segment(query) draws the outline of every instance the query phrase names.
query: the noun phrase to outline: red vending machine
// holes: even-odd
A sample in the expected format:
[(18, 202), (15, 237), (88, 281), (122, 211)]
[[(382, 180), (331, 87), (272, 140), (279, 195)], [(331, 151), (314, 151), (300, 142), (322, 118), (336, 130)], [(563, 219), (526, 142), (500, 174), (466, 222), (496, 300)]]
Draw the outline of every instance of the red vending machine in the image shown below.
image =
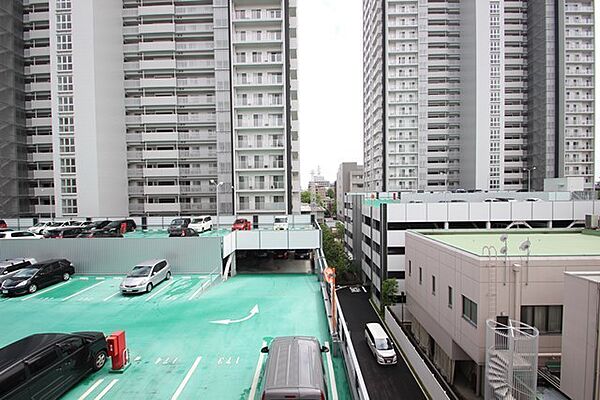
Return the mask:
[(111, 358), (112, 364), (112, 372), (121, 372), (125, 370), (129, 364), (129, 356), (125, 338), (125, 331), (117, 331), (107, 337), (108, 354)]

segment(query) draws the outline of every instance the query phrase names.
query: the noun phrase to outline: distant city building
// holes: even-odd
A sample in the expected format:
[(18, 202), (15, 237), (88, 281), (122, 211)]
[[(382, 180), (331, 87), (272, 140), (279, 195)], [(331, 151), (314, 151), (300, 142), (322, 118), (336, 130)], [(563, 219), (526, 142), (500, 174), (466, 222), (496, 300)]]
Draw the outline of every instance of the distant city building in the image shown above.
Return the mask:
[(331, 183), (322, 176), (318, 175), (314, 175), (308, 185), (308, 190), (311, 196), (317, 196), (321, 198), (321, 199), (325, 199), (327, 195), (328, 190), (335, 188)]
[(13, 51), (24, 54), (29, 202), (19, 213), (43, 217), (202, 214), (216, 212), (216, 183), (224, 182), (219, 187), (220, 213), (225, 214), (300, 213), (300, 192), (298, 142), (297, 49), (296, 0), (222, 0), (206, 1), (184, 0), (175, 2), (124, 0), (68, 0), (36, 1), (24, 0), (22, 15), (11, 14), (15, 20), (24, 20), (24, 43)]
[(337, 208), (336, 212), (338, 220), (343, 220), (343, 212), (344, 194), (352, 192), (353, 193), (362, 192), (364, 189), (363, 166), (353, 162), (345, 162), (340, 164), (337, 174), (335, 193), (336, 193), (336, 198)]
[(587, 190), (594, 188), (594, 100), (594, 0), (544, 0), (536, 1), (508, 0), (421, 1), (415, 0), (363, 0), (363, 45), (364, 159), (366, 192), (431, 190), (444, 191), (449, 189), (516, 190), (525, 189), (542, 190), (544, 178), (582, 176)]

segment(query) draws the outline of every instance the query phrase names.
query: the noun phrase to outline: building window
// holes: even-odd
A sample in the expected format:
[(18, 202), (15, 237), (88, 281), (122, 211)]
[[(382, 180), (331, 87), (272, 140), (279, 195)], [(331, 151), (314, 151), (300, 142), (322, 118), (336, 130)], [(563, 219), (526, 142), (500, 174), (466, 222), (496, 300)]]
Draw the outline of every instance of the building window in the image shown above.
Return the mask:
[(70, 71), (72, 70), (72, 56), (70, 55), (58, 55), (57, 58), (57, 69), (59, 72)]
[(422, 284), (422, 267), (419, 267), (419, 284)]
[(432, 293), (435, 297), (436, 291), (436, 279), (435, 275), (432, 275)]
[(453, 288), (450, 286), (448, 286), (448, 307), (452, 309), (453, 307)]
[(72, 38), (71, 34), (61, 34), (57, 35), (57, 50), (60, 51), (68, 51), (72, 50)]
[(62, 208), (63, 214), (77, 214), (77, 199), (72, 199), (68, 198), (70, 199), (62, 199)]
[(59, 14), (57, 15), (56, 16), (56, 27), (57, 31), (66, 30), (70, 30), (71, 28), (71, 15), (69, 14)]
[(412, 276), (412, 263), (410, 259), (408, 262), (408, 267), (409, 277)]
[(72, 137), (61, 137), (60, 140), (60, 145), (59, 147), (60, 153), (75, 153), (75, 147), (74, 138)]
[(73, 135), (74, 133), (74, 121), (73, 117), (59, 117), (59, 134), (64, 135)]
[(563, 305), (541, 305), (539, 306), (521, 306), (521, 321), (529, 325), (537, 328), (541, 334), (562, 334), (562, 321)]
[(405, 253), (405, 247), (388, 247), (388, 255), (404, 255)]
[(73, 104), (73, 97), (71, 96), (59, 96), (58, 101), (58, 111), (61, 112), (73, 112), (74, 107)]
[(73, 79), (71, 75), (60, 75), (62, 76), (58, 76), (58, 91), (61, 92), (72, 92), (73, 90)]
[(76, 173), (75, 159), (73, 158), (61, 158), (60, 163), (61, 161), (61, 173)]
[(66, 179), (61, 179), (61, 193), (66, 194), (73, 194), (77, 193), (76, 180), (77, 179), (72, 178), (68, 178)]
[(462, 313), (463, 318), (464, 318), (476, 326), (477, 324), (477, 304), (463, 295), (462, 298), (463, 307), (462, 308), (463, 312)]
[(56, 6), (57, 10), (69, 10), (71, 7), (71, 0), (57, 0), (56, 2)]

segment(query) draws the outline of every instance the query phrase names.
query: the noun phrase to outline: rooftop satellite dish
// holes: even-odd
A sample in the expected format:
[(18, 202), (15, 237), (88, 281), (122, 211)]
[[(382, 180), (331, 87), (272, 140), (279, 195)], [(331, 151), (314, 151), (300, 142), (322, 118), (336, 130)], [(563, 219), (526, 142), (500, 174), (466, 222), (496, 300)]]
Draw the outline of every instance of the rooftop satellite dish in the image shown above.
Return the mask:
[(506, 234), (502, 234), (500, 238), (500, 241), (504, 243), (507, 241), (508, 237), (508, 235)]
[(506, 245), (500, 248), (500, 253), (504, 255), (508, 254), (507, 253), (507, 247)]
[(526, 241), (522, 242), (519, 248), (522, 251), (526, 251), (530, 249), (531, 243), (528, 238)]

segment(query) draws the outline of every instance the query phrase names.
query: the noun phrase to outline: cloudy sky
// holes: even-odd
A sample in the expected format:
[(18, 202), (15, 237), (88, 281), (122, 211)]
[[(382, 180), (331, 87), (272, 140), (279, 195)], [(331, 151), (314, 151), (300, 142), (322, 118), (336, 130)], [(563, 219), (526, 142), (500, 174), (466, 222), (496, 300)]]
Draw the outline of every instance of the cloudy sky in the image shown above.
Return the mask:
[[(320, 167), (325, 178), (334, 181), (339, 163), (346, 161), (354, 161), (362, 163), (362, 0), (298, 0), (298, 23), (300, 151), (301, 181), (302, 187), (307, 187), (312, 171)], [(596, 140), (596, 177), (600, 176), (600, 140)], [(596, 40), (596, 58), (600, 53), (600, 40)], [(600, 113), (596, 112), (596, 126), (600, 127)], [(596, 14), (600, 13), (600, 1), (595, 4)], [(596, 73), (596, 87), (600, 87), (600, 76)], [(600, 28), (596, 27), (596, 35), (600, 34)]]

